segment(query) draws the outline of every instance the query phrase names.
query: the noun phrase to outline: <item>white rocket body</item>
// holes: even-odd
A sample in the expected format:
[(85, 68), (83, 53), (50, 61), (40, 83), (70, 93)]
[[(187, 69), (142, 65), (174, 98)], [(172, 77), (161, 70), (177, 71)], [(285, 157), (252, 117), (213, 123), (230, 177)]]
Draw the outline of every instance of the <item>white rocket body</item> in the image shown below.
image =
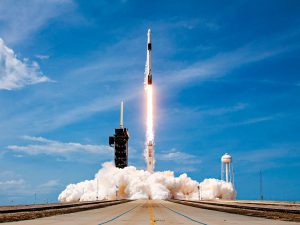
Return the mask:
[(147, 35), (147, 58), (146, 62), (145, 79), (145, 85), (152, 85), (152, 73), (151, 66), (152, 68), (151, 62), (152, 64), (151, 60), (152, 62), (151, 55), (152, 50), (151, 37), (151, 31), (149, 28)]

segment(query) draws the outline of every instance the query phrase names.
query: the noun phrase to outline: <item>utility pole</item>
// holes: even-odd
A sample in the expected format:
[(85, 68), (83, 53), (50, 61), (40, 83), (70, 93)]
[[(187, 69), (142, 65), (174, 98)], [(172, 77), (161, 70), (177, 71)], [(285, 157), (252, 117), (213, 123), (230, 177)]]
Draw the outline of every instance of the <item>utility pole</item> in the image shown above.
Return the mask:
[(97, 202), (98, 200), (98, 189), (99, 191), (98, 182), (98, 176), (96, 179), (97, 184), (96, 185), (97, 190), (96, 191), (97, 197), (96, 195)]
[(119, 188), (116, 184), (116, 201), (118, 198), (118, 188)]
[(200, 200), (202, 200), (202, 183), (200, 183)]
[(260, 186), (259, 184), (260, 192), (260, 199), (263, 200), (264, 199), (263, 196), (263, 181), (262, 176), (262, 172), (260, 169), (259, 178), (259, 182)]

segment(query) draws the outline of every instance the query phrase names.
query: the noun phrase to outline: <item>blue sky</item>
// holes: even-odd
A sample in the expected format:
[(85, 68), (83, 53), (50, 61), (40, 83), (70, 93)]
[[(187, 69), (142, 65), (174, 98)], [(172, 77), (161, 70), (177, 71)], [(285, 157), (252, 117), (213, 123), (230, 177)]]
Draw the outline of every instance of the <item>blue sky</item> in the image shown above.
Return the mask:
[(26, 0), (14, 1), (2, 0), (0, 7), (0, 204), (32, 203), (36, 192), (38, 202), (57, 201), (57, 197), (67, 184), (93, 178), (103, 162), (112, 160), (113, 152), (108, 146), (108, 136), (113, 134), (119, 120), (119, 104), (122, 99), (125, 103), (125, 126), (130, 129), (130, 164), (142, 169), (145, 165), (142, 154), (144, 146), (145, 126), (144, 93), (143, 84), (146, 53), (146, 30), (151, 27), (153, 34), (153, 74), (155, 94), (155, 136), (157, 161), (156, 170), (174, 170), (176, 174), (185, 173), (198, 180), (211, 177), (220, 178), (220, 156), (227, 151), (234, 157), (235, 179), (239, 199), (257, 199), (259, 195), (259, 171), (262, 170), (265, 199), (280, 200), (300, 200), (300, 98), (300, 25), (300, 1), (198, 1), (151, 1), (125, 0), (89, 1), (55, 0), (50, 1)]

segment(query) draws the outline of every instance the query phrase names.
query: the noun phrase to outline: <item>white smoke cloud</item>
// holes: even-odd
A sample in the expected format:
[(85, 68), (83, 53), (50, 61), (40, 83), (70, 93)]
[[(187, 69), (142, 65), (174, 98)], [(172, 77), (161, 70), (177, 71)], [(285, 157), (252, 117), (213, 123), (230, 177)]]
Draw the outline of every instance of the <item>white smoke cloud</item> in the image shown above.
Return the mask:
[[(62, 202), (90, 201), (97, 200), (97, 195), (99, 200), (112, 200), (117, 198), (140, 199), (167, 199), (172, 198), (194, 200), (198, 200), (201, 189), (201, 198), (206, 200), (211, 199), (234, 199), (236, 194), (231, 183), (227, 183), (223, 181), (215, 179), (206, 179), (200, 183), (192, 179), (185, 174), (175, 177), (173, 171), (167, 171), (151, 173), (143, 170), (139, 170), (132, 166), (127, 167), (123, 169), (116, 168), (112, 163), (104, 163), (102, 168), (98, 172), (93, 180), (88, 180), (75, 184), (68, 185), (64, 191), (59, 195), (58, 200)], [(202, 186), (198, 190), (198, 186)]]
[(12, 90), (20, 88), (24, 86), (38, 83), (50, 81), (49, 77), (44, 76), (40, 70), (39, 65), (35, 62), (30, 63), (27, 59), (22, 60), (18, 59), (13, 50), (7, 47), (2, 39), (0, 37), (0, 89)]

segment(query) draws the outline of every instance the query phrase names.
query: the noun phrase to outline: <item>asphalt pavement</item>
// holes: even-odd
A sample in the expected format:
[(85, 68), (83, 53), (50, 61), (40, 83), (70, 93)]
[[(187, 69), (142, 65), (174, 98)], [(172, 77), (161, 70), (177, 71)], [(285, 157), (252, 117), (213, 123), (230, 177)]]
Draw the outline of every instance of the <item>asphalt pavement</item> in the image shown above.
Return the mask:
[(266, 219), (262, 218), (239, 215), (192, 207), (161, 200), (138, 200), (130, 202), (98, 209), (91, 210), (68, 214), (48, 217), (38, 219), (15, 222), (3, 223), (1, 224), (16, 225), (100, 225), (104, 224), (111, 225), (163, 225), (168, 224), (173, 225), (182, 224), (193, 225), (197, 224), (218, 225), (239, 225), (243, 224), (248, 225), (295, 225), (299, 225), (300, 223)]

